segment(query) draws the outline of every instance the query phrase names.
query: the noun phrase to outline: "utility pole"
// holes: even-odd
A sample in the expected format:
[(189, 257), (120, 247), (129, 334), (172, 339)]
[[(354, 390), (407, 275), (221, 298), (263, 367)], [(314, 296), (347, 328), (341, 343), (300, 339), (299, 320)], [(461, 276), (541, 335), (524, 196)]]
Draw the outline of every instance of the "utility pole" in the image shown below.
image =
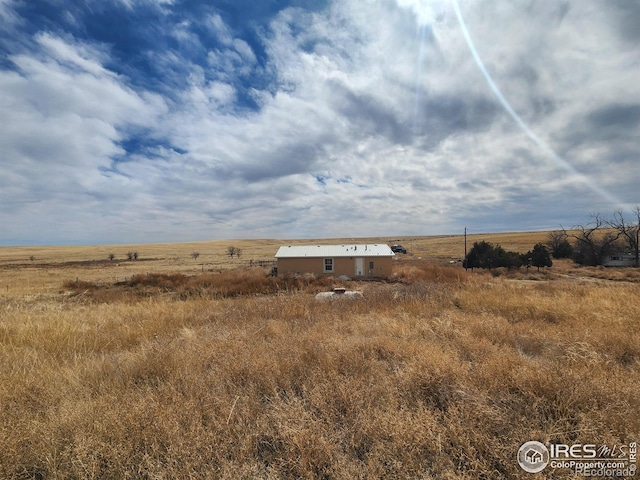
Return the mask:
[(464, 230), (464, 256), (463, 263), (465, 266), (465, 271), (466, 269), (467, 250), (467, 227), (465, 227)]
[(467, 227), (465, 227), (464, 230), (464, 255), (466, 259), (467, 253)]

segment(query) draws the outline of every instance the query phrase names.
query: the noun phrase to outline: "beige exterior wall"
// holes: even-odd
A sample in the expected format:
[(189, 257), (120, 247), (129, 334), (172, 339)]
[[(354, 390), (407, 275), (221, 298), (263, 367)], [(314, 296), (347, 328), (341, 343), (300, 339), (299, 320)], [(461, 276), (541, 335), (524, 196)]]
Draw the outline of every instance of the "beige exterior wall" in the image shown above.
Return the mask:
[[(278, 275), (312, 273), (320, 276), (325, 275), (337, 276), (342, 275), (346, 275), (352, 277), (356, 277), (356, 258), (363, 258), (363, 273), (362, 277), (366, 278), (381, 277), (389, 277), (392, 273), (393, 257), (363, 257), (333, 257), (333, 261), (334, 267), (333, 272), (324, 272), (324, 258), (320, 257), (316, 258), (278, 258)], [(370, 262), (373, 262), (373, 268), (370, 268)]]

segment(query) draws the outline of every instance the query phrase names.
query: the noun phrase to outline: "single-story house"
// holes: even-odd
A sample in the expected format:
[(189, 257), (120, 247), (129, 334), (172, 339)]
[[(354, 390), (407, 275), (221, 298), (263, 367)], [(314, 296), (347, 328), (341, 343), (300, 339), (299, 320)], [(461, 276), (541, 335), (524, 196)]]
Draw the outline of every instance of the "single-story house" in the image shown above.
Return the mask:
[(345, 275), (349, 277), (364, 278), (389, 277), (392, 273), (392, 262), (395, 255), (389, 246), (385, 244), (345, 244), (341, 245), (305, 245), (281, 246), (275, 256), (277, 260), (277, 271), (279, 275), (311, 273), (321, 276), (325, 275), (336, 276)]

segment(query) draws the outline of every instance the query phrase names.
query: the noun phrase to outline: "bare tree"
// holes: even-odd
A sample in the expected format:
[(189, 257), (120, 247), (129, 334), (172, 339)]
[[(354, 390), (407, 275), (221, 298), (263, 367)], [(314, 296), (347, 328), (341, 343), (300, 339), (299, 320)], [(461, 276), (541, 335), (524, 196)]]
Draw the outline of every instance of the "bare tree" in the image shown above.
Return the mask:
[(574, 247), (574, 260), (578, 263), (590, 265), (599, 265), (603, 262), (603, 257), (611, 251), (613, 244), (622, 236), (620, 232), (610, 231), (608, 222), (598, 213), (591, 215), (592, 221), (585, 225), (577, 225), (571, 228), (575, 233), (562, 228), (563, 233), (576, 241)]
[(568, 234), (564, 231), (553, 231), (548, 234), (547, 242), (546, 244), (549, 248), (554, 259), (555, 258), (569, 258), (572, 256), (573, 250), (568, 240)]
[(134, 258), (134, 253), (130, 251), (129, 252), (128, 251), (126, 255), (128, 259), (129, 260), (133, 260)]
[(108, 256), (109, 260), (112, 261), (114, 260), (115, 256), (115, 254), (114, 253), (110, 253)]
[(197, 260), (197, 259), (200, 255), (200, 253), (195, 251), (191, 253), (191, 256), (195, 259), (193, 260)]
[(628, 223), (620, 209), (614, 213), (614, 217), (612, 221), (608, 221), (607, 225), (618, 232), (618, 236), (624, 238), (627, 242), (628, 246), (634, 255), (634, 266), (640, 266), (640, 254), (639, 250), (640, 230), (640, 206), (637, 205), (633, 213), (635, 217), (635, 223)]
[(233, 258), (234, 254), (238, 253), (237, 252), (235, 247), (233, 246), (229, 246), (227, 249), (227, 254), (232, 258)]
[(235, 253), (238, 259), (239, 257), (240, 259), (240, 257), (242, 253), (242, 249), (238, 248), (235, 249)]

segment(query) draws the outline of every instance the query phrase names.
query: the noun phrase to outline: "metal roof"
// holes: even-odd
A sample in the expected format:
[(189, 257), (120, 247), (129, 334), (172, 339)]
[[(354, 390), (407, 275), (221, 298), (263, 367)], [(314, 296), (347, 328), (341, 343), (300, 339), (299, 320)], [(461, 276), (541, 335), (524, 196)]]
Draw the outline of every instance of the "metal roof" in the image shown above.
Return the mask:
[(341, 245), (297, 245), (281, 246), (274, 257), (279, 258), (321, 257), (373, 257), (377, 256), (382, 257), (393, 256), (395, 255), (387, 244), (343, 244)]

